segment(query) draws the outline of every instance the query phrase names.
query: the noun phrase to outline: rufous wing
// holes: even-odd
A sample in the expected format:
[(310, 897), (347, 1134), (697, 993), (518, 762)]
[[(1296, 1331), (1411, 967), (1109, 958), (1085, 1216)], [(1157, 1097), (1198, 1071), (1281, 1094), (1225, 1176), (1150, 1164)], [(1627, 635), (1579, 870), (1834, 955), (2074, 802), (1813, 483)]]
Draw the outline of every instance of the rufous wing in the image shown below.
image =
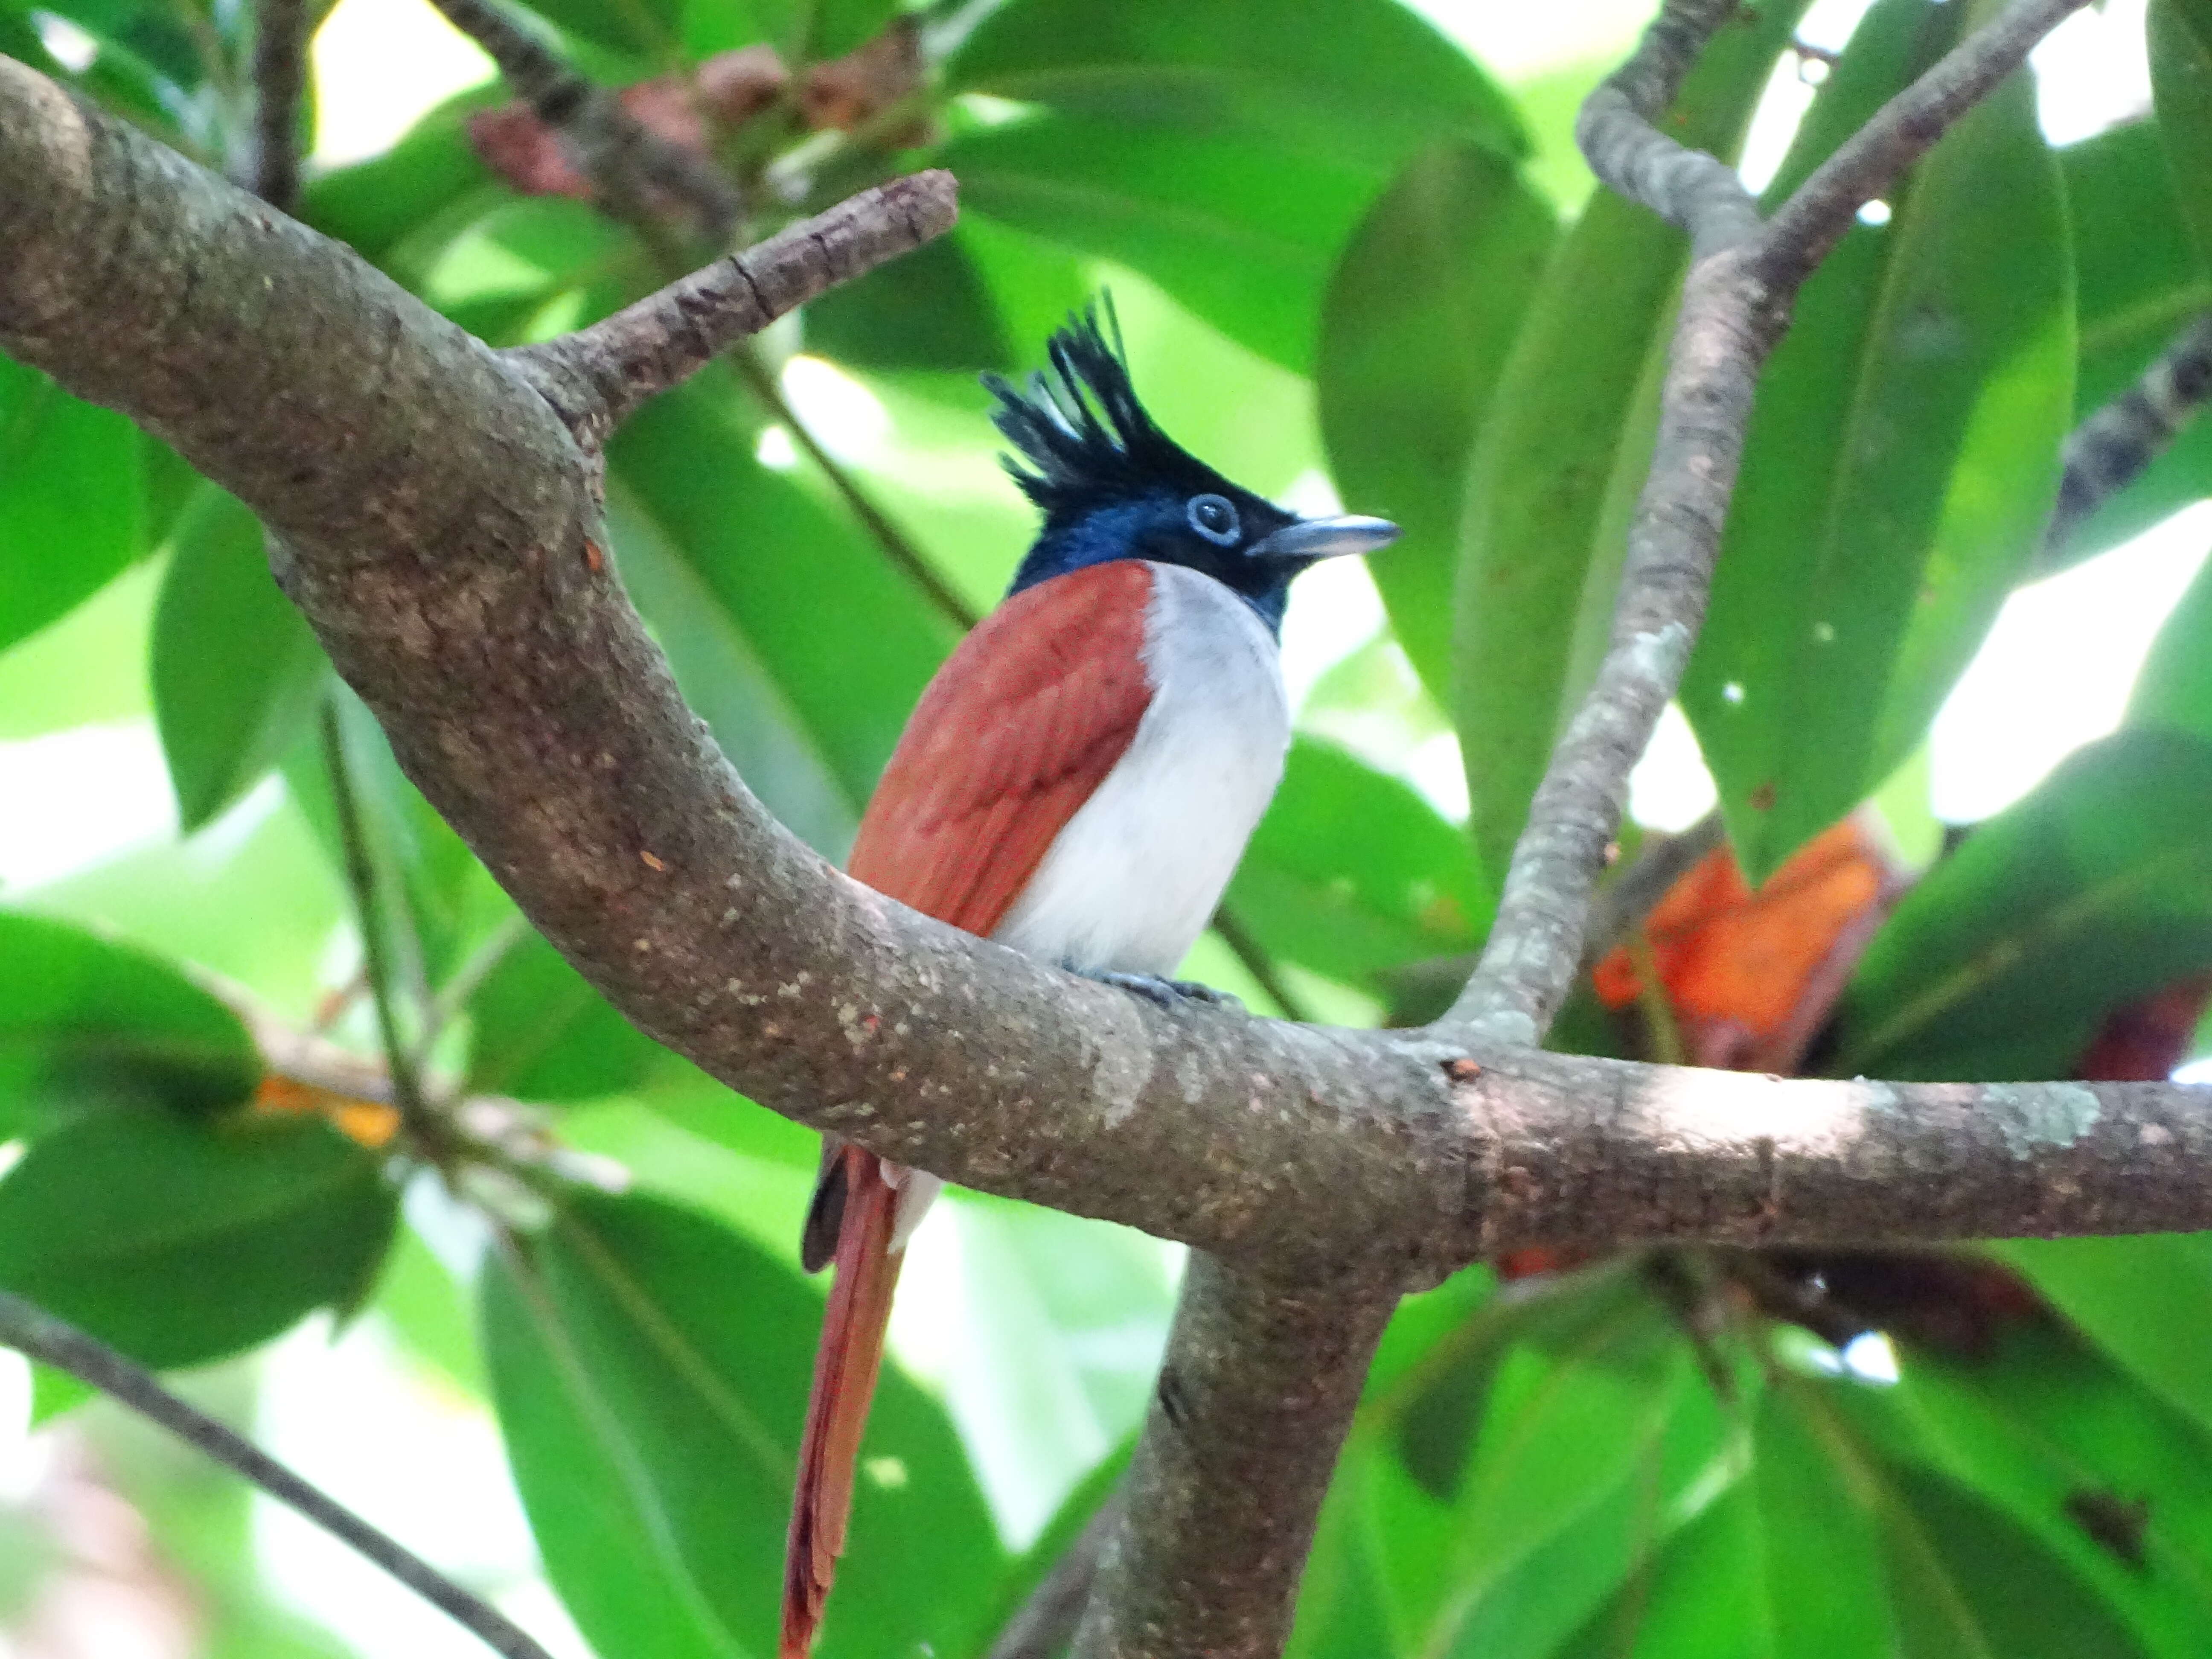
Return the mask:
[[(865, 813), (848, 868), (859, 881), (950, 925), (987, 936), (998, 927), (1059, 834), (1127, 750), (1152, 696), (1142, 652), (1152, 578), (1144, 563), (1123, 560), (1071, 573), (1017, 593), (975, 629), (939, 672), (918, 705)], [(780, 1659), (806, 1659), (846, 1537), (859, 1445), (879, 1368), (890, 1302), (902, 1254), (890, 1249), (900, 1194), (873, 1153), (832, 1140), (828, 1146), (801, 1251), (810, 1271), (833, 1260), (836, 1269), (804, 1432), (787, 1560)]]
[(926, 690), (865, 812), (848, 867), (856, 879), (948, 924), (985, 936), (996, 928), (1058, 835), (1127, 750), (1152, 696), (1142, 655), (1152, 572), (1142, 562), (1118, 561), (1073, 572), (1024, 590), (1006, 601), (970, 634)]

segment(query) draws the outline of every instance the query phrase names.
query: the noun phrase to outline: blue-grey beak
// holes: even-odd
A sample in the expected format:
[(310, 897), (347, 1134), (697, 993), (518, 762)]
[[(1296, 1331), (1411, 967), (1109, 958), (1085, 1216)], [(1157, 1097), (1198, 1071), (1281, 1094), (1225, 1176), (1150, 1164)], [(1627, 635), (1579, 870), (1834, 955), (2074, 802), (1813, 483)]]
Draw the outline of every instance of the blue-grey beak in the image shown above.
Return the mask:
[(1297, 521), (1276, 532), (1249, 548), (1251, 556), (1312, 561), (1339, 556), (1370, 553), (1389, 544), (1401, 534), (1398, 526), (1377, 518), (1348, 515)]

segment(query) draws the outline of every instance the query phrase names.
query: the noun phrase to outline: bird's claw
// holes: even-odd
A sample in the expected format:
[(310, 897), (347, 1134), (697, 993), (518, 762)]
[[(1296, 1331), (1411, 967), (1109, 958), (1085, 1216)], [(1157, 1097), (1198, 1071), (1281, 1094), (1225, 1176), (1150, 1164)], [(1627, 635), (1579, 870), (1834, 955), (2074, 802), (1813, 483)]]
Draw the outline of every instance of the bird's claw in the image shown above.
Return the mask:
[(1193, 1002), (1242, 1012), (1244, 1005), (1235, 995), (1197, 981), (1164, 979), (1152, 975), (1102, 971), (1084, 975), (1145, 999), (1170, 1012), (1183, 1003)]

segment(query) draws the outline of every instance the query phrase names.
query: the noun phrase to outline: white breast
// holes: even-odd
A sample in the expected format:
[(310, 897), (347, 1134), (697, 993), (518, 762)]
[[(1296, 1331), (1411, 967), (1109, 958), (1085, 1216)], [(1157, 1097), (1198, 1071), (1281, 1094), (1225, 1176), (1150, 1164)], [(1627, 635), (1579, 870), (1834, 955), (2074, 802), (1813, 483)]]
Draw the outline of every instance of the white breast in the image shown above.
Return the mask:
[(1182, 567), (1155, 563), (1145, 662), (1155, 693), (1129, 748), (1088, 802), (1065, 826), (993, 938), (1026, 954), (1080, 969), (1171, 975), (1209, 921), (1249, 837), (1279, 781), (1291, 730), (1276, 641), (1249, 605), (1218, 581)]

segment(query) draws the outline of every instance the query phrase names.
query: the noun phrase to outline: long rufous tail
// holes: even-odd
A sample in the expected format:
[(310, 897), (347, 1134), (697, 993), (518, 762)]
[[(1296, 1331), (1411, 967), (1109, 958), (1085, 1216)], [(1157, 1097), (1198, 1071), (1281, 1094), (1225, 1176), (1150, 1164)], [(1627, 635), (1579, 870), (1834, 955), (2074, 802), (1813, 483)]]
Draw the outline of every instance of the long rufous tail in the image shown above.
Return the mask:
[(801, 1445), (787, 1556), (779, 1659), (807, 1659), (846, 1539), (860, 1443), (877, 1382), (893, 1293), (904, 1252), (891, 1249), (899, 1195), (876, 1156), (849, 1144), (838, 1150), (842, 1202), (834, 1257), (835, 1279), (827, 1306)]

